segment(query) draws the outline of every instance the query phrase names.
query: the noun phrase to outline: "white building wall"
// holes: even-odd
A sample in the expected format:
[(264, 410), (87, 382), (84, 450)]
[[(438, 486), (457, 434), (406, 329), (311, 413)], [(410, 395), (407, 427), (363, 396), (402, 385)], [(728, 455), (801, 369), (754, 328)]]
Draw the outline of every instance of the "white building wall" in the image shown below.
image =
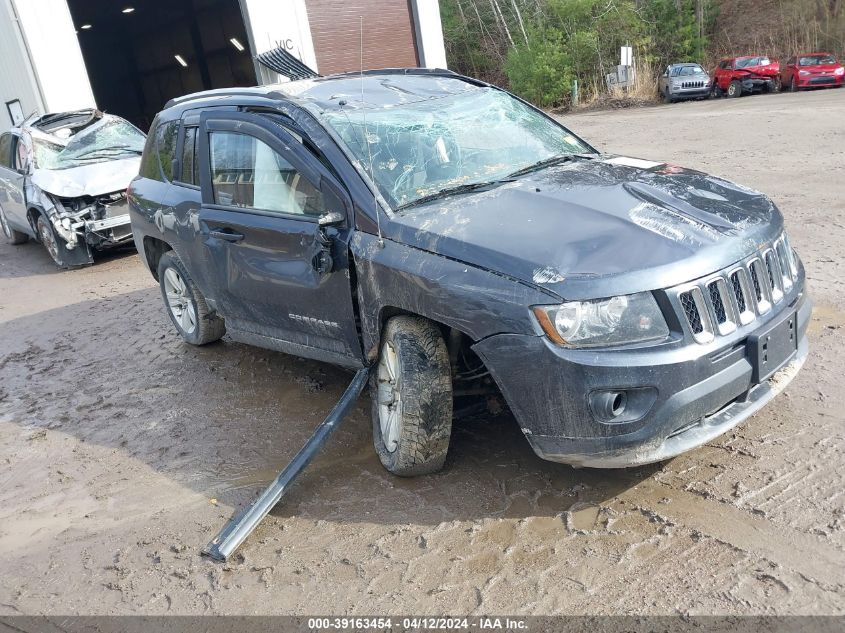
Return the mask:
[(11, 0), (20, 19), (21, 29), (30, 53), (32, 65), (36, 70), (45, 110), (49, 112), (58, 112), (92, 107), (96, 105), (74, 27), (66, 0)]
[[(247, 28), (251, 30), (251, 37), (256, 55), (281, 46), (315, 71), (319, 72), (311, 34), (305, 0), (241, 0), (247, 22)], [(272, 73), (275, 77), (262, 77), (267, 81), (277, 81), (279, 77)]]
[(16, 16), (11, 0), (0, 0), (0, 132), (5, 132), (13, 125), (5, 103), (15, 100), (19, 100), (25, 117), (35, 112), (43, 113), (44, 105), (39, 92), (39, 88), (26, 52), (26, 48), (20, 33)]
[(412, 0), (414, 8), (418, 39), (418, 49), (421, 67), (447, 69), (446, 54), (438, 0)]

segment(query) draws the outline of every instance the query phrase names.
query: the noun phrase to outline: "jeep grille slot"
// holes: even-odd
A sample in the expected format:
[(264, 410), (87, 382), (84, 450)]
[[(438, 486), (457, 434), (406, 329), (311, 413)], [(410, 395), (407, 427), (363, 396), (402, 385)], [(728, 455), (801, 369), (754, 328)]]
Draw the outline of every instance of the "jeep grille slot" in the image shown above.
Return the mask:
[(718, 335), (724, 336), (766, 314), (793, 289), (798, 278), (798, 271), (786, 237), (782, 235), (770, 245), (740, 263), (701, 280), (676, 287), (674, 293), (690, 331), (697, 342), (706, 344)]
[(741, 270), (738, 270), (733, 272), (730, 276), (732, 287), (740, 314), (746, 311), (746, 304), (744, 291), (740, 279)]
[(680, 295), (681, 303), (684, 309), (685, 313), (693, 334), (700, 334), (703, 330), (703, 326), (700, 315), (691, 292), (685, 292)]
[(717, 323), (722, 324), (727, 321), (727, 315), (724, 304), (716, 281), (709, 283), (708, 287), (711, 303), (713, 306)]

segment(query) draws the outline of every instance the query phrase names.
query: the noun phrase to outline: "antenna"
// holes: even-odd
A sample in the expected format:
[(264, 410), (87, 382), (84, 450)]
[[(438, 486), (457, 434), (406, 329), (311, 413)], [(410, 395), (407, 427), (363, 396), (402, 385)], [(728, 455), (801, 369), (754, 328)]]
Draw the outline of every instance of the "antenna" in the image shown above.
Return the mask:
[(383, 248), (384, 242), (381, 230), (380, 219), (380, 211), (377, 196), (377, 187), (374, 175), (373, 161), (366, 119), (366, 111), (364, 99), (364, 72), (363, 51), (364, 41), (363, 16), (359, 16), (360, 24), (360, 82), (361, 96), (362, 116), (364, 131), (364, 139), (368, 154), (369, 168), (372, 185), (374, 189), (373, 196), (377, 225), (378, 241), (378, 245)]

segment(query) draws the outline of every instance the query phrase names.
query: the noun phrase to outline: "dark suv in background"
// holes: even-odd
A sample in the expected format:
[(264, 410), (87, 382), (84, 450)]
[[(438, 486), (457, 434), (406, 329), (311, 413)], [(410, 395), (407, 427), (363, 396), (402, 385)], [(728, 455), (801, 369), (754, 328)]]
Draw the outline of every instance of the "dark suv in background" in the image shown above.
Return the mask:
[(804, 293), (804, 270), (786, 237), (781, 214), (766, 196), (727, 181), (665, 163), (601, 154), (550, 117), (499, 88), (445, 71), (391, 70), (304, 80), (275, 86), (199, 93), (170, 102), (152, 125), (139, 176), (128, 189), (133, 235), (142, 259), (159, 282), (169, 317), (186, 342), (200, 345), (220, 339), (226, 331), (232, 339), (352, 368), (370, 367), (374, 446), (385, 468), (401, 476), (433, 472), (443, 465), (449, 442), (455, 401), (501, 392), (536, 454), (546, 459), (584, 466), (617, 467), (660, 461), (706, 442), (738, 424), (771, 400), (795, 375), (806, 357), (810, 302)]

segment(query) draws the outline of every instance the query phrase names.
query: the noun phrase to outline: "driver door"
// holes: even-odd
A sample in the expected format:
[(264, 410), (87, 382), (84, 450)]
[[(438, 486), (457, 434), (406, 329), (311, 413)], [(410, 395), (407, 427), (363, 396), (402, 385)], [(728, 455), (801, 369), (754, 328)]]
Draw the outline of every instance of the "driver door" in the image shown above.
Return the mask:
[(342, 185), (328, 172), (296, 136), (271, 115), (227, 111), (204, 113), (200, 118), (198, 146), (202, 202), (197, 219), (212, 296), (233, 338), (255, 345), (353, 367), (364, 365), (354, 311), (349, 267), (348, 242), (350, 235), (351, 200)]
[(26, 206), (24, 197), (25, 163), (25, 155), (21, 156), (19, 150), (24, 150), (24, 146), (20, 143), (20, 139), (16, 134), (6, 133), (0, 136), (0, 205), (10, 226), (14, 229), (30, 234), (32, 231), (26, 219)]

